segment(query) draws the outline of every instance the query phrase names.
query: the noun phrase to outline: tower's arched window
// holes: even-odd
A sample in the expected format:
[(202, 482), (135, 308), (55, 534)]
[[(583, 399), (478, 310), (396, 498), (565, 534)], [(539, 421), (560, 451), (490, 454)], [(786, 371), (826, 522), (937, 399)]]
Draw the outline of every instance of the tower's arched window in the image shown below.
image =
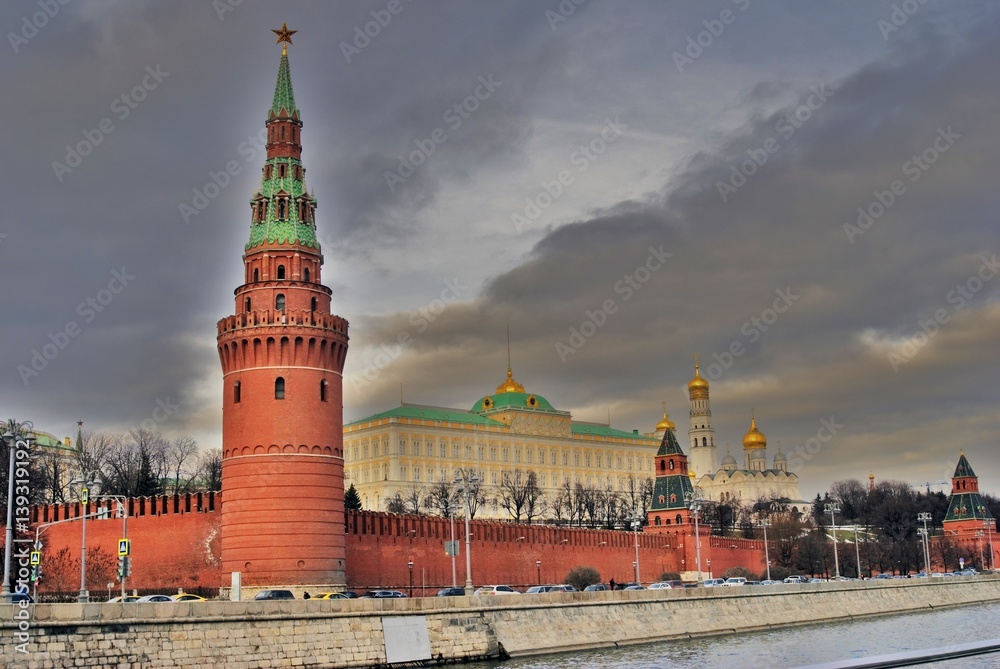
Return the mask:
[(307, 266), (303, 270), (303, 280), (306, 282), (310, 282), (310, 270)]
[(703, 436), (702, 441), (702, 445), (706, 447), (708, 446), (707, 438)]
[(318, 301), (316, 297), (311, 298), (311, 309), (312, 311), (316, 311), (318, 307)]
[(675, 464), (673, 460), (670, 460), (669, 463), (669, 468), (670, 470), (674, 470), (675, 468)]
[(286, 306), (286, 302), (284, 294), (278, 294), (275, 299), (275, 309), (279, 311), (284, 311)]
[(661, 471), (665, 469), (665, 465), (663, 460), (661, 460), (660, 463), (660, 469)]
[(234, 403), (241, 403), (241, 382), (239, 381), (234, 382), (233, 397)]
[(679, 525), (682, 524), (682, 516), (679, 514), (677, 514), (675, 518), (675, 522)]
[(254, 268), (253, 273), (253, 279), (254, 283), (259, 281), (259, 270), (258, 268)]
[(280, 128), (280, 139), (283, 140), (285, 139), (285, 128), (286, 127), (282, 126)]
[(286, 207), (284, 199), (278, 199), (278, 218), (282, 220), (286, 218)]
[(324, 402), (328, 402), (328, 381), (324, 379), (320, 383), (320, 400)]
[(286, 165), (283, 163), (279, 165), (279, 176), (283, 179), (286, 175)]
[(660, 526), (661, 524), (661, 520), (660, 516), (656, 516), (654, 522), (654, 523), (656, 526)]
[(264, 171), (264, 176), (266, 180), (270, 180), (272, 173), (272, 166), (269, 164), (265, 166)]
[(285, 380), (281, 377), (277, 377), (275, 383), (275, 399), (285, 399)]
[(249, 297), (245, 298), (245, 312), (247, 312), (251, 311), (251, 299), (252, 298)]
[(278, 265), (277, 270), (277, 279), (282, 280), (286, 278), (285, 271), (285, 266), (283, 265)]

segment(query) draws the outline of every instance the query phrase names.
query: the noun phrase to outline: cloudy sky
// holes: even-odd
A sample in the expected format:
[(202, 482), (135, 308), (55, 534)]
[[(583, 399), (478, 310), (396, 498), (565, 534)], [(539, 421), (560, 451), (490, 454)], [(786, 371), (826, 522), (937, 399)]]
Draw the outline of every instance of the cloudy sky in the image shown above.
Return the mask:
[(0, 412), (61, 436), (72, 434), (78, 419), (95, 430), (120, 430), (152, 419), (169, 436), (192, 434), (204, 448), (221, 445), (221, 372), (215, 348), (215, 322), (233, 311), (232, 291), (241, 281), (249, 208), (264, 156), (257, 143), (272, 95), (280, 51), (270, 30), (285, 22), (298, 32), (289, 51), (296, 97), (304, 122), (304, 162), (317, 197), (325, 283), (334, 290), (334, 310), (352, 323), (343, 408), (348, 421), (398, 405), (401, 383), (406, 402), (466, 408), (504, 379), (508, 323), (515, 378), (579, 419), (650, 431), (662, 404), (685, 430), (693, 354), (700, 354), (711, 390), (718, 445), (738, 450), (753, 408), (769, 441), (791, 455), (808, 497), (838, 479), (869, 475), (915, 482), (946, 480), (963, 448), (989, 491), (1000, 491), (997, 345), (1000, 337), (997, 159), (1000, 154), (1000, 13), (995, 2), (788, 1), (624, 2), (287, 2), (87, 0), (44, 12), (45, 2), (19, 0), (0, 7), (4, 179), (0, 225), (3, 331)]

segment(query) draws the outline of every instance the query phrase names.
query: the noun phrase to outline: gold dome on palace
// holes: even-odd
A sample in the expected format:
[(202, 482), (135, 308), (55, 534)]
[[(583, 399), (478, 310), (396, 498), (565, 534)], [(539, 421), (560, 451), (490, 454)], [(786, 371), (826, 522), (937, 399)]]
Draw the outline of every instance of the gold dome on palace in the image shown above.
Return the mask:
[(656, 425), (656, 431), (676, 430), (676, 426), (674, 422), (669, 419), (668, 415), (664, 409), (663, 415), (663, 419)]
[(755, 417), (752, 416), (751, 423), (749, 431), (743, 436), (743, 447), (745, 450), (766, 449), (767, 442), (764, 434), (756, 427)]
[(499, 385), (496, 390), (496, 394), (507, 393), (524, 393), (525, 389), (523, 385), (517, 382), (513, 379), (511, 367), (508, 367), (506, 381)]

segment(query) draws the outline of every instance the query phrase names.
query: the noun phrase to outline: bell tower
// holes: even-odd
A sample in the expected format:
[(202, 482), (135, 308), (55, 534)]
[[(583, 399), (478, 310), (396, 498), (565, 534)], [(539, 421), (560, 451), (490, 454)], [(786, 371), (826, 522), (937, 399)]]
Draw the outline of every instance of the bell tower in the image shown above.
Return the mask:
[(218, 350), (224, 374), (221, 542), (223, 586), (228, 586), (231, 572), (240, 572), (246, 586), (343, 585), (345, 560), (342, 376), (348, 344), (348, 322), (331, 312), (332, 291), (321, 282), (322, 255), (316, 232), (316, 201), (307, 190), (301, 155), (301, 118), (294, 99), (287, 49), (293, 32), (284, 25), (275, 32), (283, 45), (272, 106), (268, 112), (266, 154), (259, 188), (250, 201), (250, 235), (244, 251), (245, 282), (235, 289), (235, 313), (218, 321)]

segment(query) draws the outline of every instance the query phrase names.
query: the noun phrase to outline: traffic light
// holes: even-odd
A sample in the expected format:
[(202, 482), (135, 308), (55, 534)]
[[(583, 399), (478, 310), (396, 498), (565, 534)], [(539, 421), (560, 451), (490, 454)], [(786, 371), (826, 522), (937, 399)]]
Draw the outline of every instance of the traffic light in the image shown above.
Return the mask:
[(125, 563), (128, 558), (123, 556), (119, 556), (117, 566), (117, 580), (122, 581), (127, 576), (125, 567)]
[(127, 579), (131, 574), (131, 557), (123, 557), (124, 565), (124, 575)]
[(36, 582), (40, 581), (42, 576), (41, 569), (41, 565), (36, 565), (32, 567), (30, 578), (30, 582)]

